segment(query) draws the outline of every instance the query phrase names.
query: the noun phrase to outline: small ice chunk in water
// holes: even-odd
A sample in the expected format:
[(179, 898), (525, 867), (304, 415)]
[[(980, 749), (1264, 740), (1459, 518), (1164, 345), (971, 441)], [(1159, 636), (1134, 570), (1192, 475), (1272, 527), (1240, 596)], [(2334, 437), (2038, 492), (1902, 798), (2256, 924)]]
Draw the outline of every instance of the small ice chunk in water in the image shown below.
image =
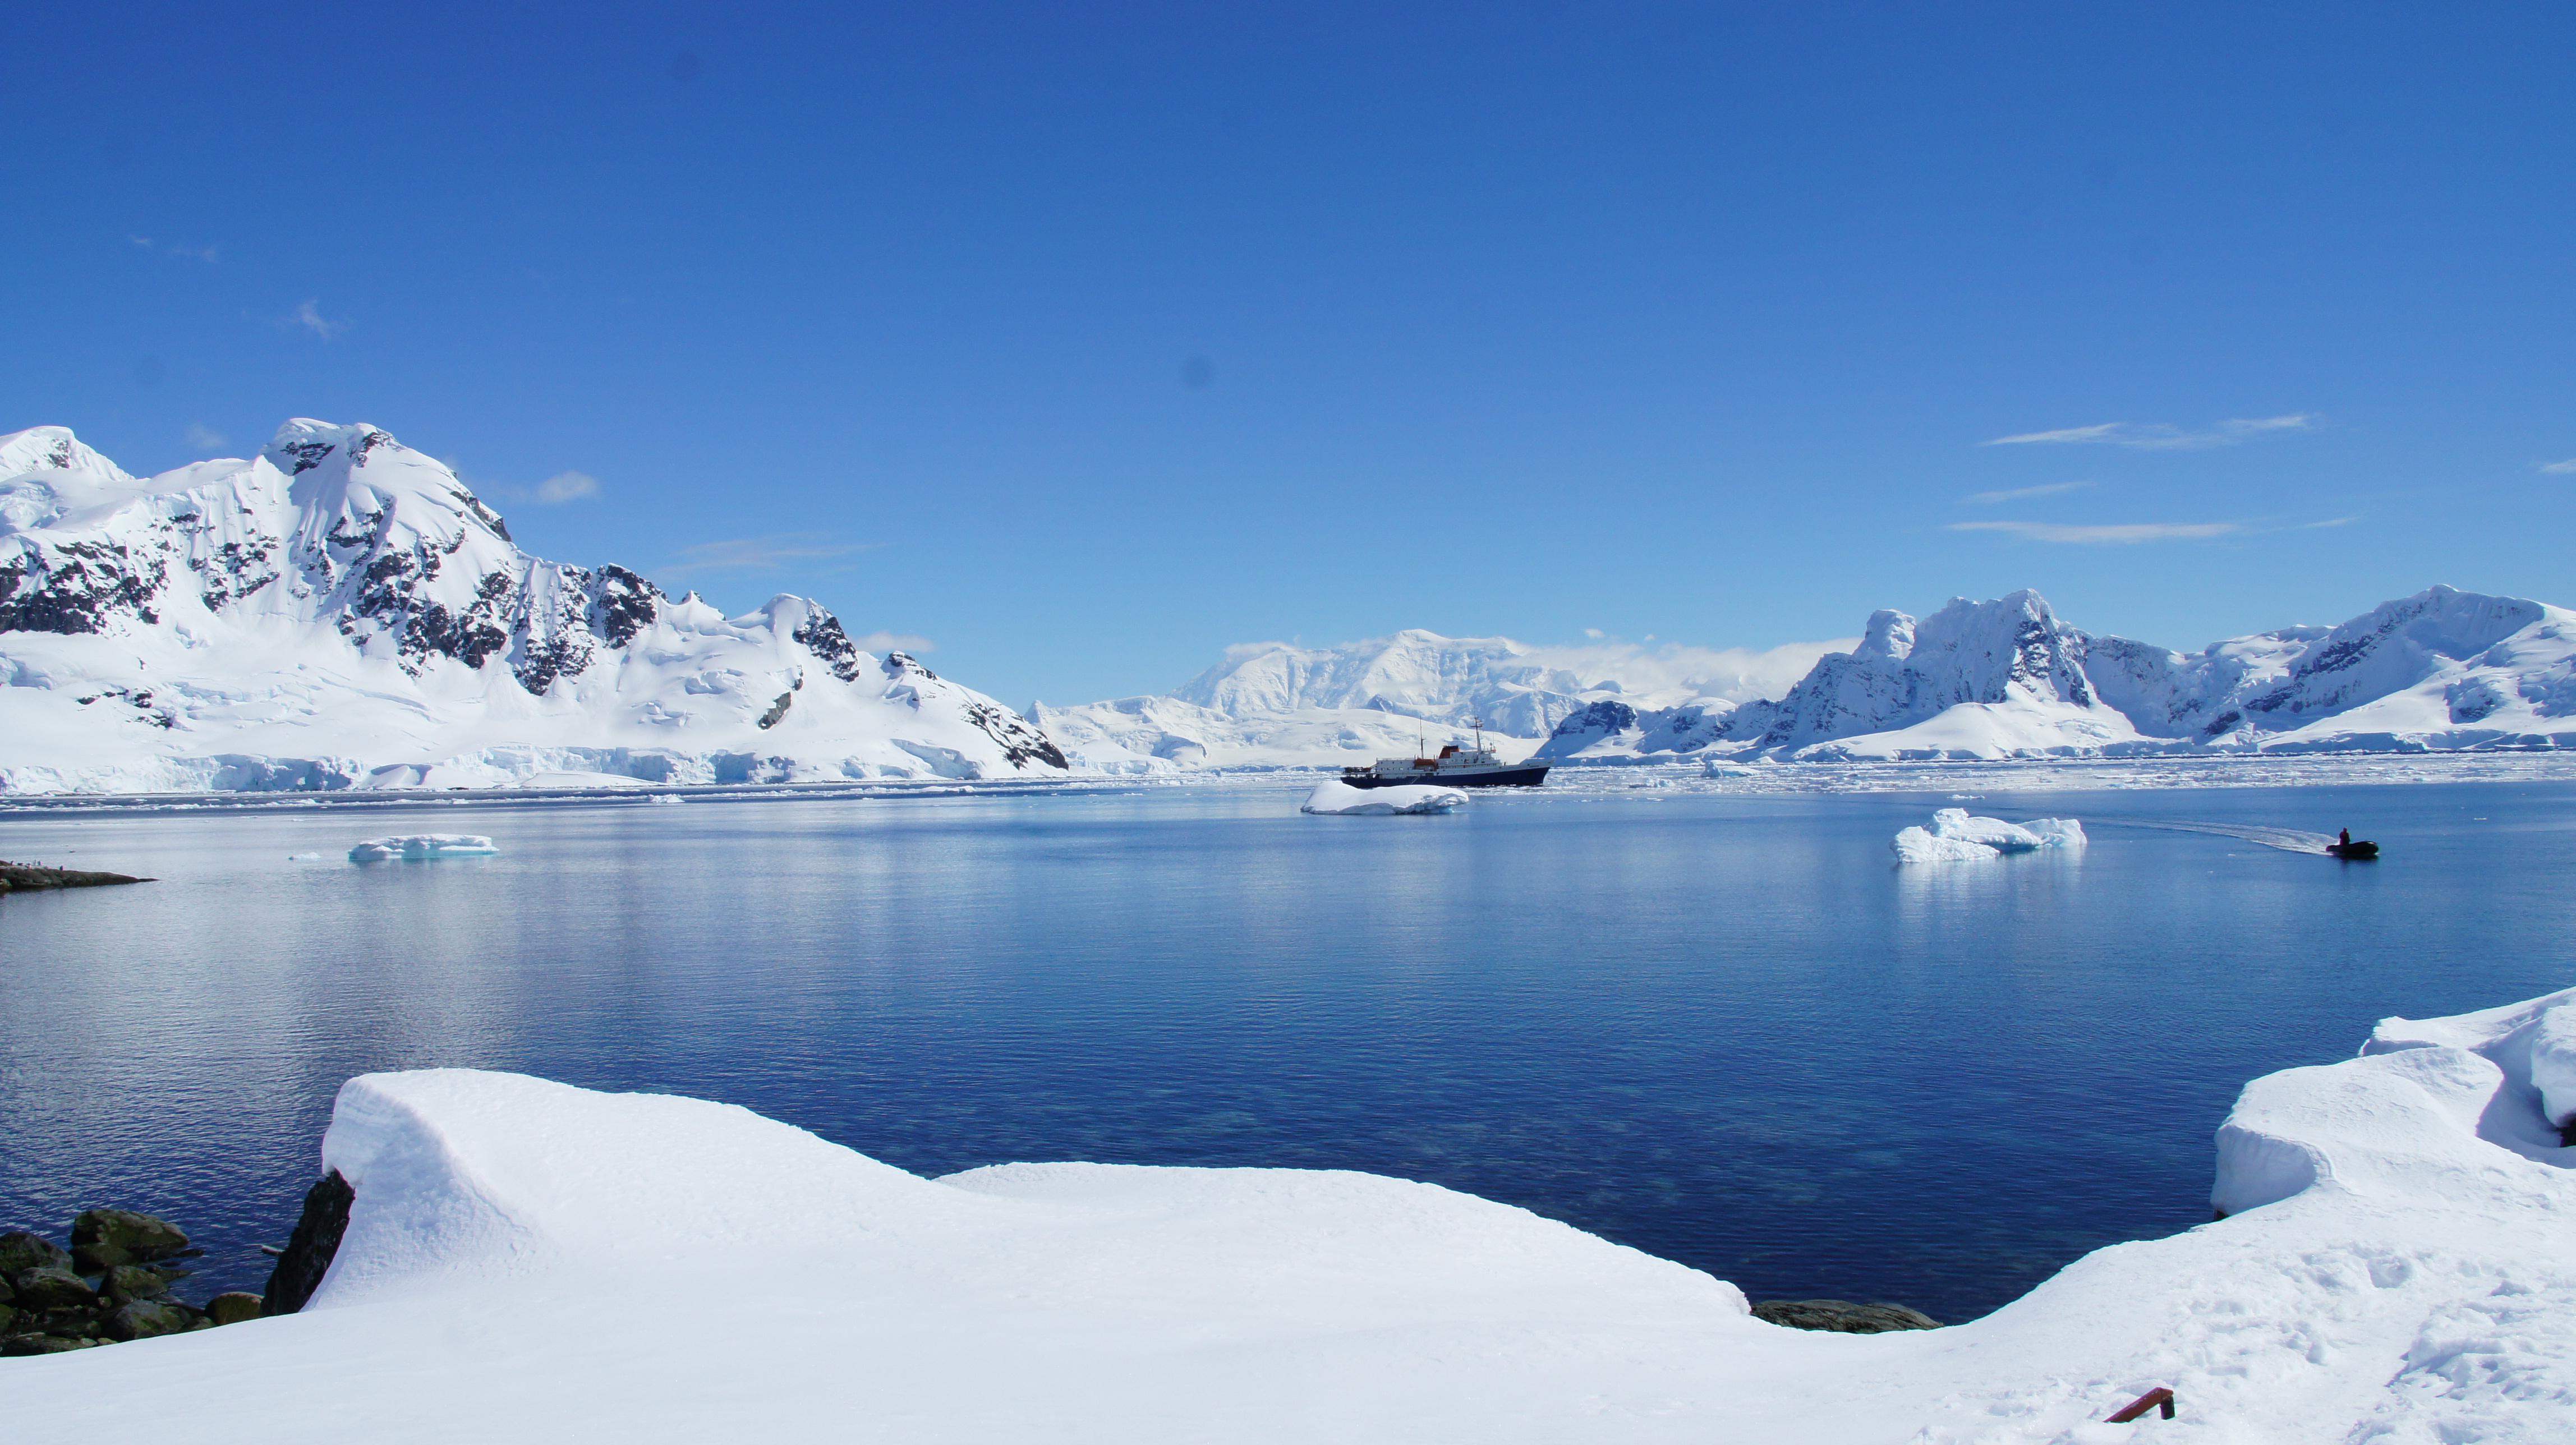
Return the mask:
[(2021, 825), (1990, 817), (1973, 816), (1958, 807), (1937, 810), (1930, 828), (1909, 827), (1898, 832), (1891, 845), (1900, 862), (1982, 861), (2006, 854), (2052, 849), (2081, 851), (2088, 843), (2079, 821), (2072, 819), (2043, 818)]
[(1896, 834), (1891, 845), (1901, 863), (1992, 860), (2001, 856), (1997, 850), (1976, 842), (1939, 836), (1919, 826), (1911, 826)]
[(1317, 815), (1342, 816), (1371, 816), (1445, 814), (1468, 803), (1467, 794), (1457, 789), (1423, 785), (1401, 785), (1362, 789), (1334, 780), (1319, 784), (1300, 808), (1302, 813)]
[(348, 854), (350, 862), (365, 863), (392, 861), (428, 861), (446, 857), (494, 855), (498, 852), (487, 835), (428, 834), (386, 837), (364, 841), (353, 847)]

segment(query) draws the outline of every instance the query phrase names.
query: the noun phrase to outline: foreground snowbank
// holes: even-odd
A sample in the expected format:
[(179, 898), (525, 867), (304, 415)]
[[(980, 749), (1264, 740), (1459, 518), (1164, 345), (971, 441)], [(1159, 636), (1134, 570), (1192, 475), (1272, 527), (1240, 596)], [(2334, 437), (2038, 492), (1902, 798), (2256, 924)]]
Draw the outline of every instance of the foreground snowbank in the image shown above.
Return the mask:
[(1929, 829), (1915, 825), (1897, 832), (1890, 845), (1901, 862), (1986, 861), (2006, 854), (2048, 850), (2082, 850), (2088, 841), (2077, 819), (2043, 818), (2024, 824), (1969, 814), (1963, 808), (1938, 809)]
[[(2247, 1088), (2222, 1132), (2215, 1198), (2234, 1217), (2174, 1237), (2098, 1250), (1993, 1317), (1951, 1329), (1870, 1336), (1803, 1334), (1754, 1321), (1733, 1286), (1513, 1208), (1426, 1185), (1351, 1173), (1022, 1164), (924, 1180), (739, 1108), (679, 1098), (592, 1093), (521, 1076), (450, 1070), (361, 1076), (342, 1088), (322, 1153), (358, 1190), (342, 1253), (306, 1313), (75, 1354), (3, 1362), (11, 1428), (41, 1440), (147, 1432), (207, 1441), (1174, 1440), (2061, 1442), (2133, 1439), (2292, 1442), (2561, 1439), (2576, 1400), (2576, 1151), (2556, 1148), (2532, 1081), (2534, 1042), (2567, 1023), (2573, 991), (2502, 1010), (2380, 1027), (2363, 1058), (2266, 1076)], [(2179, 1392), (2181, 1418), (2122, 1430), (2092, 1422), (2156, 1384)]]
[(1337, 781), (1327, 781), (1317, 786), (1300, 807), (1305, 814), (1340, 816), (1422, 815), (1448, 813), (1469, 802), (1462, 790), (1424, 785), (1402, 785), (1363, 789)]

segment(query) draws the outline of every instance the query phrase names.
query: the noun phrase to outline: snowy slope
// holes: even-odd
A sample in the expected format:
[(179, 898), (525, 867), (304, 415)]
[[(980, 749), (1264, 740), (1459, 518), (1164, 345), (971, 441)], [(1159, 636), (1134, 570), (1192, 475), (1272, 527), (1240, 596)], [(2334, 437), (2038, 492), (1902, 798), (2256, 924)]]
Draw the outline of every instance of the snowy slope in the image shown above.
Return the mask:
[(1723, 710), (1697, 704), (1655, 710), (1596, 704), (1562, 722), (1539, 752), (1547, 758), (1611, 761), (1687, 753), (1805, 759), (2113, 756), (2163, 752), (2396, 750), (2512, 746), (2576, 746), (2576, 614), (2527, 600), (2482, 596), (2439, 585), (2331, 629), (2303, 627), (2239, 638), (2188, 655), (2113, 636), (2091, 636), (2057, 618), (2039, 594), (2025, 590), (1991, 602), (1957, 599), (1921, 622), (1894, 610), (1874, 614), (1859, 647), (1824, 658), (1781, 698)]
[[(2232, 1217), (2173, 1237), (2097, 1250), (1992, 1317), (1947, 1329), (1871, 1336), (1800, 1333), (1757, 1322), (1734, 1286), (1522, 1211), (1428, 1185), (1340, 1172), (1018, 1163), (925, 1180), (739, 1108), (673, 1097), (597, 1094), (520, 1076), (452, 1070), (362, 1076), (343, 1086), (322, 1153), (357, 1189), (349, 1233), (320, 1293), (302, 1314), (76, 1353), (3, 1362), (11, 1428), (34, 1440), (161, 1435), (208, 1442), (867, 1440), (900, 1441), (1812, 1441), (1818, 1444), (2115, 1441), (2560, 1440), (2576, 1407), (2576, 1150), (2558, 1148), (2532, 1081), (2535, 1038), (2576, 1033), (2576, 990), (2477, 1015), (2381, 1025), (2364, 1057), (2254, 1080), (2220, 1131), (2215, 1199)], [(2094, 1422), (2159, 1384), (2179, 1395), (2180, 1417), (2117, 1430)]]
[(625, 567), (589, 569), (534, 558), (512, 543), (505, 524), (444, 466), (372, 427), (288, 421), (257, 459), (207, 461), (144, 480), (131, 477), (57, 427), (0, 437), (0, 791), (495, 785), (551, 772), (606, 772), (660, 781), (1060, 774), (1065, 762), (1053, 743), (1017, 714), (896, 654), (863, 654), (827, 609), (792, 595), (730, 619), (692, 595), (674, 600)]

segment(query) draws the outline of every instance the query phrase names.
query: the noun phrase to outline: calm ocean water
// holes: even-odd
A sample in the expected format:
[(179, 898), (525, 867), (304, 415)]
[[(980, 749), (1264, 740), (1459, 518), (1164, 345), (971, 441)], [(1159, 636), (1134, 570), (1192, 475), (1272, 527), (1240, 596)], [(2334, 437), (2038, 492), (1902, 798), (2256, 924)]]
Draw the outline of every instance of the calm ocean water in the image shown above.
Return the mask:
[[(1776, 1296), (1896, 1299), (1952, 1321), (1990, 1311), (2089, 1249), (2206, 1220), (2212, 1131), (2246, 1078), (2350, 1055), (2377, 1017), (2484, 1007), (2576, 983), (2576, 784), (2550, 782), (1986, 795), (1977, 811), (2088, 819), (2089, 852), (1900, 871), (1886, 841), (1948, 794), (1776, 797), (1556, 792), (1487, 800), (1445, 819), (1307, 819), (1298, 788), (1224, 786), (1058, 796), (90, 816), (0, 815), (0, 856), (157, 874), (148, 887), (0, 899), (0, 1226), (60, 1229), (77, 1209), (104, 1203), (170, 1215), (212, 1247), (199, 1288), (257, 1287), (312, 1175), (332, 1093), (353, 1072), (438, 1064), (518, 1069), (597, 1088), (667, 1090), (737, 1102), (920, 1173), (1017, 1160), (1343, 1167), (1429, 1180), (1521, 1205)], [(2346, 823), (2389, 848), (2380, 865), (2344, 865), (2215, 833), (2118, 826), (2111, 818), (2329, 830)], [(491, 833), (501, 857), (360, 869), (339, 861), (358, 838), (405, 830)]]

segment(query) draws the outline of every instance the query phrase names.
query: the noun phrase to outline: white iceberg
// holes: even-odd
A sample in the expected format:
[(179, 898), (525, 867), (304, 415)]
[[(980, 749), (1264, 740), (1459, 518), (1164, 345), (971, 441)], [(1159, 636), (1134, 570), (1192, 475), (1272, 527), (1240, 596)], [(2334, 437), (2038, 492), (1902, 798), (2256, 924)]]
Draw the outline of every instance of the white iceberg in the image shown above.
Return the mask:
[(1449, 813), (1469, 802), (1462, 790), (1425, 785), (1400, 785), (1363, 789), (1337, 781), (1327, 781), (1317, 786), (1301, 806), (1301, 812), (1316, 815), (1345, 816), (1425, 815)]
[(385, 837), (363, 841), (350, 849), (348, 857), (351, 862), (424, 861), (453, 857), (495, 855), (498, 851), (487, 835), (426, 834)]
[(1946, 1329), (1868, 1336), (1788, 1331), (1755, 1321), (1735, 1286), (1524, 1211), (1430, 1185), (1341, 1171), (1014, 1164), (926, 1180), (738, 1107), (667, 1096), (599, 1094), (522, 1076), (453, 1069), (364, 1076), (342, 1087), (320, 1160), (353, 1183), (357, 1197), (337, 1259), (305, 1312), (122, 1346), (8, 1361), (10, 1427), (31, 1441), (128, 1434), (234, 1444), (868, 1439), (897, 1442), (1233, 1440), (2015, 1442), (2148, 1439), (2097, 1422), (2154, 1386), (2173, 1388), (2189, 1438), (2308, 1445), (2359, 1440), (2563, 1440), (2576, 1391), (2576, 1151), (2559, 1147), (2534, 1091), (2532, 1042), (2576, 1020), (2572, 991), (2449, 1020), (2382, 1022), (2359, 1059), (2269, 1074), (2245, 1088), (2219, 1135), (2215, 1225), (2094, 1251), (1995, 1315)]
[(2082, 850), (2087, 841), (2079, 820), (2043, 817), (2020, 825), (1991, 817), (1973, 816), (1959, 807), (1937, 810), (1930, 828), (1908, 827), (1896, 834), (1891, 845), (1901, 863), (1992, 860), (2005, 854), (2048, 850)]

